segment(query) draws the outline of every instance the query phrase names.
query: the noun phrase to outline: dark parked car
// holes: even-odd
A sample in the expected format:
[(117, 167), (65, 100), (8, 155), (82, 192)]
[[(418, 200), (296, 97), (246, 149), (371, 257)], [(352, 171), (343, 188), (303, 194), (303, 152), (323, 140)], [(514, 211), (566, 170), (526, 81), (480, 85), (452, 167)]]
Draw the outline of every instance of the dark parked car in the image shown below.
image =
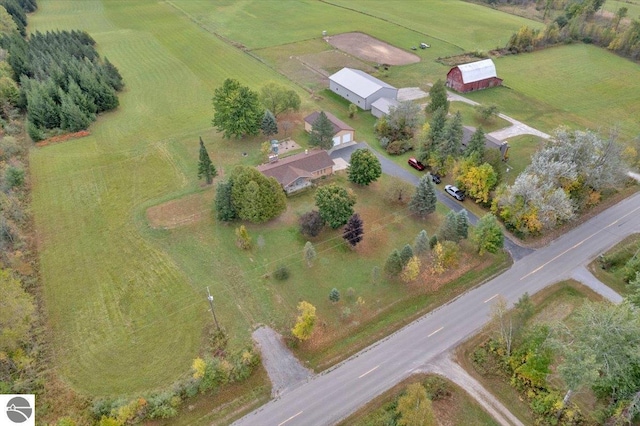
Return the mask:
[(408, 163), (410, 166), (418, 170), (418, 171), (422, 171), (425, 170), (426, 167), (420, 162), (416, 159), (412, 157), (413, 158), (409, 158)]
[(445, 187), (445, 191), (453, 197), (457, 199), (459, 201), (463, 201), (465, 197), (464, 193), (456, 187), (451, 185), (446, 185)]
[(432, 181), (436, 184), (437, 184), (441, 183), (441, 179), (440, 175), (436, 174), (432, 174), (431, 177), (432, 177)]

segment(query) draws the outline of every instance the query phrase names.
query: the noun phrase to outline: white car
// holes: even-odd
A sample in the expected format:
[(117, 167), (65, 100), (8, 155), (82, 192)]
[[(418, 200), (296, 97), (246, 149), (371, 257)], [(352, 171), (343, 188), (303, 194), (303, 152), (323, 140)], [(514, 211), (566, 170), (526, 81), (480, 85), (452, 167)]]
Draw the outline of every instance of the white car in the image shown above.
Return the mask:
[(445, 191), (453, 197), (457, 199), (459, 201), (463, 201), (465, 197), (464, 193), (456, 187), (451, 185), (446, 185), (445, 187)]

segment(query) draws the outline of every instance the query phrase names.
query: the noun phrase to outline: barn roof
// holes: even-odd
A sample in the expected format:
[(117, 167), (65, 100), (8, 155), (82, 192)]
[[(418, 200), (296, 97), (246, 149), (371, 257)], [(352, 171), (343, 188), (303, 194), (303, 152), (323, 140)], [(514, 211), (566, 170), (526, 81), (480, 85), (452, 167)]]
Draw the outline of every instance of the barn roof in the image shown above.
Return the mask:
[(461, 72), (464, 85), (465, 84), (490, 78), (497, 76), (495, 65), (491, 59), (488, 59), (480, 61), (459, 65), (458, 68)]
[(375, 108), (379, 110), (385, 114), (388, 115), (391, 107), (396, 107), (400, 104), (397, 100), (384, 97), (378, 99), (371, 104), (372, 108)]
[(333, 166), (333, 162), (326, 151), (322, 150), (312, 150), (279, 159), (275, 162), (263, 164), (256, 167), (256, 169), (265, 175), (274, 178), (285, 187), (293, 183), (297, 179), (301, 177), (312, 178), (314, 172)]
[[(333, 129), (334, 135), (339, 132), (344, 130), (351, 131), (355, 130), (350, 126), (339, 119), (329, 112), (325, 111), (325, 114), (332, 125)], [(312, 125), (316, 120), (320, 114), (320, 112), (316, 111), (304, 118), (304, 121)]]
[(343, 69), (330, 76), (329, 79), (334, 82), (346, 88), (357, 95), (363, 98), (366, 98), (383, 88), (389, 88), (394, 89), (396, 88), (360, 70), (348, 68), (343, 68)]

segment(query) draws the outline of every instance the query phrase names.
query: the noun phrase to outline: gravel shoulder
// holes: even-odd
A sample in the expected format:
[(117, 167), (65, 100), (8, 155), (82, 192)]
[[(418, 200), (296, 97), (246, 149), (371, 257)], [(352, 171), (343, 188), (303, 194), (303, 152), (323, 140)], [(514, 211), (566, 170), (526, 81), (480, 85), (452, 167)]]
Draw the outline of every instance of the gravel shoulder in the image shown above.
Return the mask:
[(262, 361), (272, 383), (272, 397), (277, 397), (291, 390), (310, 379), (313, 375), (312, 371), (304, 367), (286, 346), (281, 336), (272, 329), (266, 326), (259, 328), (252, 333), (252, 337), (257, 344), (261, 352)]

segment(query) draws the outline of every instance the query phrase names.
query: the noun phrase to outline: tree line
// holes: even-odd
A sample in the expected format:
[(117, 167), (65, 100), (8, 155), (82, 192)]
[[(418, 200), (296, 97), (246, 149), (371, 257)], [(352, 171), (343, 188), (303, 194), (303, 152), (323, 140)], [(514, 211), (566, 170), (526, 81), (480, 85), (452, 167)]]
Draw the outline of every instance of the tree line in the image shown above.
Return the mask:
[(50, 131), (57, 129), (73, 132), (85, 129), (94, 121), (99, 113), (115, 109), (119, 103), (116, 92), (124, 87), (123, 79), (115, 66), (107, 59), (102, 60), (95, 49), (95, 41), (87, 32), (73, 30), (41, 33), (33, 33), (27, 41), (16, 33), (5, 35), (0, 39), (0, 46), (9, 52), (8, 61), (14, 76), (20, 83), (21, 89), (16, 104), (19, 108), (26, 110), (28, 121), (27, 130), (31, 138), (36, 141), (44, 139)]
[[(640, 20), (636, 18), (630, 19), (627, 25), (626, 19), (629, 9), (625, 6), (620, 6), (612, 17), (602, 16), (594, 16), (603, 6), (604, 0), (595, 0), (581, 1), (577, 0), (563, 1), (557, 1), (547, 0), (544, 4), (544, 19), (551, 15), (552, 11), (559, 11), (557, 17), (540, 30), (533, 29), (527, 26), (521, 27), (517, 33), (513, 34), (507, 44), (506, 49), (513, 53), (528, 52), (536, 49), (561, 43), (580, 41), (595, 44), (637, 61), (640, 60)], [(488, 3), (497, 3), (497, 0), (489, 0)], [(530, 1), (523, 3), (535, 3)]]

